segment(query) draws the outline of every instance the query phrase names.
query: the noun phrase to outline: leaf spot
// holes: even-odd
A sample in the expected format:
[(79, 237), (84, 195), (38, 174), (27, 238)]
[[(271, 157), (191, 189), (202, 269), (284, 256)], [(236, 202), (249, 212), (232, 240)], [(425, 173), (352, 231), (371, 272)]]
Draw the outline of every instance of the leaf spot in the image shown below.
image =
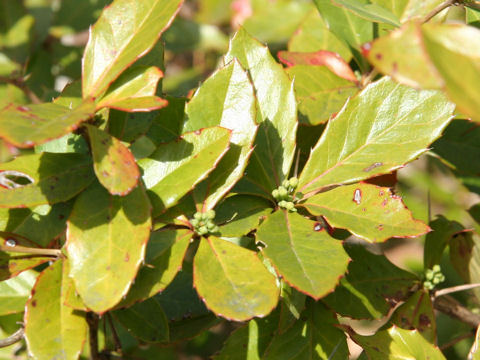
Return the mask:
[(31, 307), (36, 307), (36, 303), (37, 305), (36, 300), (32, 300), (31, 305), (33, 306)]
[(356, 189), (354, 192), (353, 200), (358, 206), (361, 202), (362, 198), (362, 193), (360, 189)]
[(365, 172), (369, 172), (373, 170), (378, 167), (382, 166), (384, 164), (381, 162), (376, 162), (367, 167), (362, 170)]
[(380, 231), (384, 230), (384, 228), (383, 224), (379, 224), (377, 227), (378, 230)]
[(129, 253), (126, 253), (124, 260), (126, 262), (128, 262), (130, 259)]
[(324, 229), (322, 225), (320, 224), (322, 223), (316, 222), (314, 225), (313, 230), (319, 232), (317, 231), (322, 231)]

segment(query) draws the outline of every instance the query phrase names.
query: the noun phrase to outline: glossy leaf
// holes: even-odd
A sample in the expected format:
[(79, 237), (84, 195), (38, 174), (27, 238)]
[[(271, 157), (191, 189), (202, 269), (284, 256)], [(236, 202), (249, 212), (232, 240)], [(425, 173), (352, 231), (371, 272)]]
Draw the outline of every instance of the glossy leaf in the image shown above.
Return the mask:
[(365, 3), (359, 0), (333, 0), (336, 4), (341, 6), (351, 11), (357, 15), (369, 21), (389, 24), (395, 26), (400, 26), (400, 22), (398, 18), (388, 9), (379, 5), (374, 3), (370, 4), (369, 3)]
[(229, 150), (218, 164), (215, 169), (194, 193), (195, 197), (205, 210), (212, 209), (215, 205), (242, 176), (252, 151), (252, 146), (257, 129), (255, 121), (255, 98), (254, 91), (247, 74), (241, 67), (238, 62), (234, 60), (230, 64), (214, 73), (198, 90), (185, 109), (188, 119), (184, 125), (183, 132), (193, 131), (212, 126), (221, 126), (232, 131), (231, 145)]
[(292, 359), (298, 360), (303, 359), (320, 359), (325, 360), (344, 359), (348, 358), (349, 352), (347, 345), (345, 334), (339, 329), (335, 327), (339, 323), (335, 315), (320, 302), (309, 301), (309, 305), (302, 315), (302, 318), (295, 323), (291, 328), (284, 333), (274, 337), (268, 347), (265, 355), (262, 359), (270, 360), (277, 359), (281, 360)]
[[(332, 0), (313, 0), (321, 15), (331, 32), (335, 34), (340, 39), (344, 41), (349, 47), (356, 61), (364, 71), (368, 66), (360, 53), (361, 45), (373, 39), (373, 24), (344, 8), (334, 5)], [(358, 3), (363, 5), (368, 4), (368, 0), (359, 0)]]
[(348, 63), (351, 59), (352, 55), (347, 45), (337, 38), (328, 28), (318, 11), (312, 11), (303, 21), (302, 23), (290, 40), (288, 44), (288, 51), (305, 52), (312, 52), (320, 50), (325, 50), (337, 53)]
[(140, 173), (134, 158), (129, 149), (117, 139), (94, 126), (88, 125), (87, 128), (91, 147), (95, 173), (100, 183), (113, 195), (127, 195), (137, 184)]
[(9, 175), (24, 178), (25, 181), (32, 181), (32, 183), (22, 186), (13, 185), (12, 189), (0, 189), (0, 207), (7, 207), (11, 208), (22, 207), (28, 207), (45, 204), (53, 204), (66, 201), (76, 195), (91, 183), (94, 178), (94, 174), (91, 168), (91, 159), (84, 155), (71, 153), (67, 154), (43, 153), (41, 154), (23, 155), (8, 163), (0, 164), (0, 171), (3, 171), (4, 177)]
[(117, 310), (113, 312), (114, 317), (120, 321), (127, 329), (131, 333), (140, 340), (147, 342), (167, 342), (169, 339), (169, 334), (168, 321), (162, 307), (155, 298), (150, 298), (125, 309)]
[(421, 1), (401, 0), (371, 0), (372, 3), (377, 4), (385, 8), (390, 10), (403, 23), (410, 20), (418, 19), (422, 19), (444, 1), (442, 0), (425, 0)]
[(92, 117), (95, 113), (95, 106), (93, 100), (88, 99), (75, 108), (71, 108), (53, 103), (49, 103), (29, 105), (19, 105), (11, 104), (0, 110), (0, 136), (9, 142), (16, 146), (25, 148), (44, 143), (48, 141), (62, 136), (77, 128), (80, 123)]
[(130, 65), (137, 59), (150, 51), (163, 31), (167, 28), (178, 11), (182, 0), (147, 0), (140, 2), (128, 0), (117, 0), (105, 9), (96, 23), (90, 31), (90, 36), (84, 53), (83, 60), (82, 92), (84, 97), (95, 97), (102, 94), (113, 81)]
[(370, 85), (347, 103), (334, 119), (330, 121), (317, 144), (313, 149), (299, 179), (298, 191), (308, 196), (329, 185), (350, 183), (389, 172), (402, 166), (426, 151), (427, 146), (437, 138), (451, 119), (454, 107), (441, 93), (434, 91), (418, 91), (395, 83), (387, 77)]
[(263, 252), (266, 257), (271, 260), (272, 264), (285, 281), (298, 290), (316, 299), (323, 297), (334, 289), (340, 278), (346, 271), (349, 259), (342, 246), (341, 242), (332, 238), (324, 231), (315, 231), (315, 223), (295, 213), (289, 213), (285, 211), (278, 211), (266, 218), (257, 231), (257, 240), (265, 245)]
[(425, 46), (420, 25), (413, 22), (406, 24), (400, 28), (383, 37), (378, 38), (371, 43), (365, 46), (367, 57), (371, 64), (380, 71), (391, 76), (395, 80), (403, 84), (417, 88), (436, 89), (441, 88), (444, 83), (438, 72), (425, 51)]
[[(476, 121), (480, 121), (478, 110), (480, 106), (478, 95), (480, 88), (480, 29), (464, 25), (456, 24), (429, 24), (423, 28), (424, 43), (427, 50), (433, 63), (445, 82), (447, 92), (449, 96), (456, 104), (459, 110), (466, 114)], [(455, 62), (456, 66), (451, 66), (451, 61)]]
[(415, 329), (419, 331), (428, 342), (435, 344), (436, 342), (437, 330), (435, 313), (429, 293), (425, 290), (419, 290), (412, 295), (408, 300), (397, 308), (390, 319), (390, 322), (405, 330), (411, 330)]
[(190, 230), (182, 229), (184, 230), (163, 230), (152, 232), (147, 247), (145, 258), (145, 265), (140, 268), (135, 280), (126, 297), (118, 306), (128, 306), (137, 301), (141, 301), (153, 296), (162, 291), (168, 286), (182, 267), (182, 263), (193, 234)]
[(243, 179), (248, 190), (251, 182), (263, 192), (269, 196), (271, 191), (280, 185), (288, 175), (295, 151), (295, 136), (297, 125), (297, 112), (293, 86), (283, 69), (273, 58), (266, 47), (248, 35), (245, 30), (240, 29), (231, 41), (229, 51), (224, 60), (228, 62), (235, 58), (239, 61), (243, 68), (247, 69), (253, 82), (258, 103), (257, 112), (257, 120), (260, 124), (255, 142), (255, 148)]
[(444, 360), (445, 358), (440, 350), (429, 342), (416, 330), (405, 330), (394, 326), (387, 330), (380, 331), (372, 336), (362, 336), (352, 333), (351, 336), (353, 340), (363, 347), (370, 360), (397, 360), (404, 359), (427, 360)]
[(228, 149), (232, 131), (219, 127), (212, 127), (184, 134), (181, 138), (173, 142), (160, 145), (157, 149), (149, 158), (140, 160), (139, 164), (143, 171), (143, 179), (149, 191), (155, 216), (165, 209), (175, 205), (177, 201), (210, 173)]
[(360, 245), (351, 245), (346, 247), (347, 252), (353, 261), (349, 264), (347, 275), (340, 280), (340, 285), (336, 288), (335, 292), (327, 296), (324, 300), (327, 304), (339, 314), (357, 319), (366, 318), (379, 318), (387, 314), (391, 307), (396, 303), (405, 299), (409, 294), (409, 288), (417, 284), (418, 280), (416, 276), (395, 266), (384, 256), (372, 254)]
[(76, 289), (89, 309), (102, 313), (116, 305), (127, 292), (143, 259), (151, 225), (150, 212), (150, 204), (143, 188), (139, 186), (125, 197), (111, 196), (105, 189), (98, 185), (93, 185), (81, 194), (77, 199), (68, 222), (67, 237), (67, 251), (70, 264), (70, 275), (74, 280)]
[(300, 116), (300, 122), (307, 125), (317, 125), (325, 122), (332, 116), (341, 110), (348, 98), (354, 95), (358, 92), (358, 87), (353, 83), (337, 76), (326, 68), (302, 65), (296, 65), (286, 70), (291, 79), (295, 79), (294, 83)]
[(23, 312), (25, 307), (25, 303), (30, 295), (33, 286), (36, 280), (38, 273), (32, 270), (25, 271), (13, 278), (0, 282), (0, 314), (1, 316), (14, 313)]
[[(163, 76), (162, 71), (156, 67), (143, 67), (138, 66), (129, 69), (122, 74), (109, 88), (97, 105), (97, 109), (104, 107), (110, 107), (125, 111), (131, 111), (148, 110), (148, 108), (144, 108), (126, 107), (125, 104), (147, 98), (155, 97), (158, 83)], [(159, 98), (160, 99), (158, 104), (161, 108), (168, 103), (164, 100)]]
[(244, 195), (235, 195), (227, 198), (217, 206), (216, 213), (215, 222), (220, 225), (220, 232), (223, 237), (236, 237), (245, 235), (257, 227), (262, 218), (272, 212), (272, 203), (259, 197)]
[(393, 195), (389, 188), (362, 183), (339, 187), (318, 194), (310, 198), (303, 204), (309, 212), (316, 216), (324, 216), (331, 227), (348, 229), (352, 234), (371, 242), (382, 242), (392, 237), (416, 237), (426, 233), (431, 229), (421, 221), (414, 219), (411, 213), (406, 207), (400, 197)]
[(219, 316), (236, 321), (244, 321), (256, 317), (262, 317), (268, 314), (277, 304), (279, 293), (275, 277), (267, 270), (254, 252), (220, 239), (211, 236), (207, 239), (202, 238), (197, 252), (194, 259), (194, 284), (197, 291), (209, 309)]
[(25, 336), (30, 356), (37, 359), (77, 359), (81, 352), (86, 338), (88, 325), (85, 319), (85, 314), (76, 311), (64, 305), (61, 295), (62, 285), (62, 262), (57, 260), (54, 264), (46, 268), (39, 276), (34, 288), (35, 291), (27, 303), (25, 314)]
[(480, 327), (477, 327), (474, 342), (470, 350), (468, 355), (468, 359), (476, 360), (480, 359), (479, 343), (480, 341)]

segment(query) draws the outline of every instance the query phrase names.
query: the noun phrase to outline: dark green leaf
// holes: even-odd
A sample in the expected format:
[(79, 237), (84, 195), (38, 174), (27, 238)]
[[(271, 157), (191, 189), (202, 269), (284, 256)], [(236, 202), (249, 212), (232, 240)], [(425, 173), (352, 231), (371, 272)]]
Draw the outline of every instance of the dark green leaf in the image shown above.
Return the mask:
[(388, 9), (377, 4), (373, 3), (374, 4), (365, 3), (360, 0), (332, 0), (337, 4), (351, 11), (357, 15), (365, 19), (373, 22), (377, 22), (389, 24), (395, 26), (400, 26), (400, 22), (398, 18)]

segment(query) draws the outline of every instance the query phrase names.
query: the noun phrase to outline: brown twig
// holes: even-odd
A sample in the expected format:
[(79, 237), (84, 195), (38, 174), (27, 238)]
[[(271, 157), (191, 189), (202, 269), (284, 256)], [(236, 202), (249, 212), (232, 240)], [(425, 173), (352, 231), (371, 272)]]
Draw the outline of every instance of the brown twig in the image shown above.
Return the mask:
[(99, 320), (98, 315), (92, 312), (86, 314), (86, 318), (89, 328), (89, 338), (90, 356), (92, 360), (101, 360), (101, 358), (98, 349), (98, 328)]
[(434, 296), (437, 297), (443, 296), (451, 293), (468, 290), (478, 287), (480, 287), (480, 283), (475, 283), (473, 284), (468, 284), (451, 287), (438, 290), (435, 292)]
[(456, 337), (450, 341), (440, 346), (440, 350), (442, 350), (442, 351), (448, 348), (453, 346), (459, 342), (470, 337), (474, 335), (474, 332), (470, 332), (463, 334)]
[(113, 338), (115, 343), (115, 351), (120, 355), (122, 355), (123, 354), (121, 342), (119, 337), (117, 333), (114, 325), (112, 319), (111, 315), (108, 312), (106, 315), (110, 329), (111, 329)]
[(24, 80), (21, 78), (11, 78), (3, 76), (0, 76), (0, 82), (2, 82), (10, 84), (15, 86), (24, 92), (25, 95), (29, 98), (31, 102), (35, 104), (39, 104), (42, 103), (42, 102), (32, 90), (26, 85)]
[(440, 311), (453, 318), (461, 321), (464, 323), (476, 328), (480, 325), (480, 315), (474, 313), (462, 305), (456, 300), (450, 296), (445, 295), (440, 297), (435, 298), (434, 303), (434, 308)]
[(25, 328), (21, 327), (14, 333), (8, 337), (3, 339), (0, 339), (0, 348), (8, 347), (9, 346), (20, 341), (21, 341), (24, 336), (24, 329)]
[(432, 11), (428, 13), (422, 21), (422, 23), (425, 23), (431, 20), (432, 18), (445, 9), (459, 2), (458, 0), (446, 0), (433, 9)]

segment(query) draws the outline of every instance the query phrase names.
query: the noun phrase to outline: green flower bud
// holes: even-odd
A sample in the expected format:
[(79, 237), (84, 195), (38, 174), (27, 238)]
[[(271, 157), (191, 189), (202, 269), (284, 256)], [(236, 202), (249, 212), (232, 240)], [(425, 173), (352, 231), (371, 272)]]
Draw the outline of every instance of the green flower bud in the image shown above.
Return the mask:
[(208, 233), (208, 230), (206, 226), (202, 226), (198, 229), (198, 233), (201, 235), (205, 235), (204, 234)]
[(286, 201), (282, 200), (278, 203), (279, 208), (280, 207), (285, 208), (285, 207), (287, 203)]
[(432, 267), (433, 272), (441, 272), (441, 270), (440, 265), (437, 264)]
[(191, 220), (191, 222), (192, 226), (197, 227), (199, 224), (199, 220), (194, 218), (194, 219)]
[(284, 198), (288, 195), (288, 191), (285, 187), (281, 186), (278, 189), (279, 197), (283, 199)]
[(199, 212), (196, 212), (194, 215), (194, 219), (201, 220), (203, 216), (202, 216), (203, 214)]
[(212, 222), (208, 222), (206, 226), (209, 231), (211, 231), (217, 226)]
[(279, 197), (279, 191), (276, 189), (272, 191), (272, 196), (276, 199), (280, 198)]
[(216, 214), (214, 210), (212, 209), (213, 210), (208, 210), (206, 213), (208, 219), (212, 220), (214, 219)]
[(285, 207), (287, 210), (290, 210), (294, 208), (294, 204), (291, 202), (286, 202)]
[(282, 183), (282, 186), (287, 189), (290, 187), (290, 182), (288, 180), (284, 180)]
[(290, 186), (293, 188), (296, 188), (298, 185), (298, 178), (294, 177), (293, 177), (289, 179)]

